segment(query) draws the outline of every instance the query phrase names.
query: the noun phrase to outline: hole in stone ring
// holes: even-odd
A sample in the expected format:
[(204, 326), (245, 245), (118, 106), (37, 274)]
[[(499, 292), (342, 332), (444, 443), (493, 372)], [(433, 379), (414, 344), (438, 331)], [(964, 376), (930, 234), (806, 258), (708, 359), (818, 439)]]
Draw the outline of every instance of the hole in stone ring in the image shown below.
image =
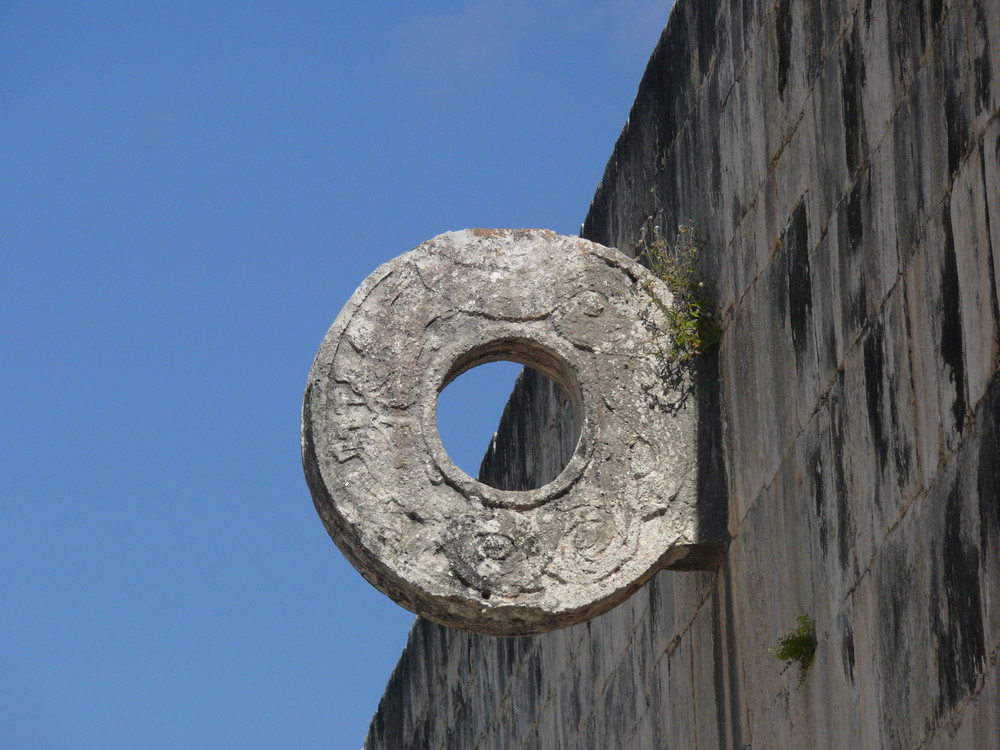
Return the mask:
[[(454, 464), (468, 475), (493, 488), (508, 491), (530, 491), (544, 486), (558, 477), (573, 457), (580, 439), (582, 420), (582, 397), (574, 374), (560, 357), (533, 343), (516, 340), (500, 340), (469, 352), (454, 363), (438, 395), (436, 420), (443, 447)], [(504, 409), (509, 399), (517, 400), (512, 410)]]

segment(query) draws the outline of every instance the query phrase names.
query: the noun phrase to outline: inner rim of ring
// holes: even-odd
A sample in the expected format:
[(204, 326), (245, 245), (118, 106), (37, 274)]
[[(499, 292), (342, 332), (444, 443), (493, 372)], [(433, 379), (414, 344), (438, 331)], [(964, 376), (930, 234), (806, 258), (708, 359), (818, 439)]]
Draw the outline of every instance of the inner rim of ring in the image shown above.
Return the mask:
[[(481, 365), (499, 361), (511, 361), (536, 370), (553, 380), (564, 395), (572, 410), (572, 432), (570, 440), (573, 450), (559, 474), (545, 485), (529, 490), (502, 490), (478, 481), (454, 465), (450, 458), (440, 467), (454, 480), (466, 489), (467, 493), (482, 500), (488, 504), (512, 507), (532, 507), (563, 491), (563, 486), (573, 482), (582, 466), (581, 446), (585, 429), (583, 393), (577, 374), (564, 358), (547, 347), (528, 339), (516, 337), (502, 337), (474, 347), (454, 360), (437, 389), (438, 396), (453, 381), (462, 374)], [(455, 477), (452, 468), (461, 475)]]

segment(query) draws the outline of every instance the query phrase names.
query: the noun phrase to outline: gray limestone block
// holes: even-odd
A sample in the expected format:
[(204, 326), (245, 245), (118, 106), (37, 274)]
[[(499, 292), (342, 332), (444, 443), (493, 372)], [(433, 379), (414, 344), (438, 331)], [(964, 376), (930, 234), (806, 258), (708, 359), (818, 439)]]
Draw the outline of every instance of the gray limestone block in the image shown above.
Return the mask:
[(968, 54), (971, 73), (970, 80), (972, 87), (971, 91), (977, 122), (980, 128), (985, 127), (1000, 107), (1000, 102), (994, 81), (1000, 80), (1000, 44), (996, 40), (995, 29), (1000, 28), (1000, 6), (990, 0), (969, 0), (967, 25), (969, 32)]
[(963, 345), (958, 251), (967, 252), (964, 248), (956, 248), (950, 210), (944, 206), (928, 225), (927, 234), (911, 259), (904, 281), (909, 329), (915, 415), (917, 464), (923, 486), (928, 487), (932, 484), (942, 457), (951, 452), (961, 440), (968, 409), (966, 360)]
[(990, 216), (987, 207), (983, 157), (980, 150), (976, 148), (955, 176), (952, 188), (949, 223), (951, 233), (945, 235), (945, 252), (949, 250), (947, 243), (952, 243), (955, 260), (954, 266), (957, 283), (957, 296), (968, 405), (973, 408), (982, 397), (995, 374), (1000, 345), (996, 317), (997, 312), (993, 286), (993, 262), (990, 244)]
[[(594, 617), (620, 603), (662, 567), (701, 568), (718, 564), (718, 539), (704, 539), (706, 525), (699, 513), (698, 401), (693, 368), (670, 359), (666, 309), (673, 303), (669, 290), (640, 266), (617, 251), (580, 239), (540, 230), (469, 230), (444, 234), (380, 267), (363, 283), (334, 322), (313, 363), (302, 409), (303, 467), (318, 511), (338, 547), (370, 582), (405, 607), (441, 624), (494, 635), (519, 635), (549, 631)], [(542, 372), (562, 388), (573, 413), (575, 451), (560, 474), (536, 490), (516, 491), (491, 487), (459, 471), (443, 449), (436, 425), (437, 396), (454, 378), (479, 364), (510, 359)]]

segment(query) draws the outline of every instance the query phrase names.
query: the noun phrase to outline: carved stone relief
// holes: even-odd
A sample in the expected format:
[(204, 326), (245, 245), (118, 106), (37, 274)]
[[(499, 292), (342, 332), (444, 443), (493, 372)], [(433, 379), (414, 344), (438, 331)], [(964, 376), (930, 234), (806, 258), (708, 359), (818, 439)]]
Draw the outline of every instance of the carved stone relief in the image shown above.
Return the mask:
[[(664, 361), (664, 313), (652, 297), (670, 305), (670, 294), (640, 266), (614, 249), (543, 230), (469, 230), (443, 234), (378, 268), (353, 295), (323, 341), (310, 372), (302, 416), (303, 464), (315, 504), (332, 538), (365, 578), (400, 604), (439, 623), (481, 633), (519, 635), (543, 632), (586, 620), (618, 604), (660, 568), (683, 559), (699, 543), (695, 503), (696, 419), (688, 374)], [(436, 426), (436, 397), (450, 381), (473, 366), (496, 360), (513, 360), (545, 373), (563, 388), (580, 427), (576, 450), (563, 472), (547, 485), (525, 492), (499, 490), (478, 482), (453, 465), (441, 443)]]

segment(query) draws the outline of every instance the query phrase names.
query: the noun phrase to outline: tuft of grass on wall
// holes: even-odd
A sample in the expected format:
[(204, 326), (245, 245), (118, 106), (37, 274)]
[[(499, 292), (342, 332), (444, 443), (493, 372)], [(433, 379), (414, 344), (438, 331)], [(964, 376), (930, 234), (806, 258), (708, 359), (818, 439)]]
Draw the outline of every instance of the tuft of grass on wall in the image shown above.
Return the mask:
[(705, 244), (692, 225), (679, 226), (673, 246), (657, 233), (653, 242), (639, 254), (638, 258), (654, 276), (664, 282), (674, 298), (674, 305), (668, 307), (655, 294), (651, 280), (644, 285), (644, 290), (666, 313), (670, 347), (663, 355), (685, 362), (706, 351), (721, 339), (722, 329), (720, 321), (707, 299), (704, 283), (697, 278), (696, 269), (699, 254), (703, 251)]
[(797, 617), (797, 627), (781, 638), (774, 653), (777, 658), (785, 663), (785, 670), (794, 664), (798, 664), (798, 682), (800, 686), (804, 683), (807, 672), (813, 661), (817, 644), (814, 619), (806, 613)]

